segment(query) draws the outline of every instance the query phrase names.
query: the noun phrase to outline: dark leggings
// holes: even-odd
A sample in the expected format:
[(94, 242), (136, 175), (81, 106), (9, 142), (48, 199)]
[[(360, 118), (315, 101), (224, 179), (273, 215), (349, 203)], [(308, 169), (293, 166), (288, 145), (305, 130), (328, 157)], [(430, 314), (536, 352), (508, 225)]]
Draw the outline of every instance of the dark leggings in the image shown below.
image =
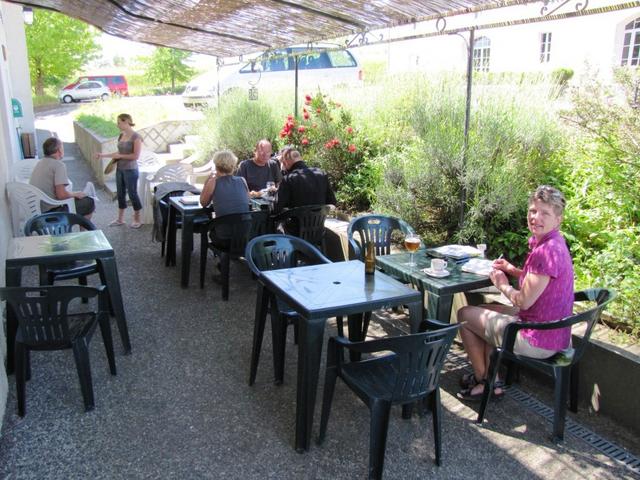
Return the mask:
[(139, 174), (138, 169), (123, 170), (119, 169), (116, 172), (116, 181), (117, 193), (118, 207), (123, 210), (127, 208), (126, 197), (126, 192), (129, 195), (134, 211), (139, 211), (142, 207), (140, 199), (137, 190), (137, 185)]

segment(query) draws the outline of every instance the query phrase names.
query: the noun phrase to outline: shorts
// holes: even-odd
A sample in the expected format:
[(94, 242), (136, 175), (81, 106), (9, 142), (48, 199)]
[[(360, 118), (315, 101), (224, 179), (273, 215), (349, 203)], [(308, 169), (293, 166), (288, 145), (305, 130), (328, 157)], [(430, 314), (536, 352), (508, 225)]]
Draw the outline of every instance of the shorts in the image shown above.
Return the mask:
[[(91, 214), (95, 211), (95, 200), (91, 197), (87, 196), (81, 199), (74, 198), (75, 209), (77, 214), (81, 216), (85, 216)], [(67, 212), (68, 210), (66, 205), (56, 207), (47, 209), (45, 212), (43, 208), (43, 213), (53, 212)]]
[(91, 214), (95, 211), (95, 203), (93, 197), (86, 196), (81, 199), (75, 198), (74, 199), (75, 206), (77, 215), (85, 216)]
[[(490, 313), (489, 320), (486, 324), (484, 335), (485, 340), (490, 344), (494, 346), (498, 346), (502, 344), (504, 331), (507, 325), (518, 321), (517, 317), (505, 313), (495, 312)], [(532, 346), (527, 339), (522, 336), (522, 331), (518, 331), (514, 345), (514, 353), (520, 355), (537, 359), (545, 359), (555, 355), (557, 351)]]

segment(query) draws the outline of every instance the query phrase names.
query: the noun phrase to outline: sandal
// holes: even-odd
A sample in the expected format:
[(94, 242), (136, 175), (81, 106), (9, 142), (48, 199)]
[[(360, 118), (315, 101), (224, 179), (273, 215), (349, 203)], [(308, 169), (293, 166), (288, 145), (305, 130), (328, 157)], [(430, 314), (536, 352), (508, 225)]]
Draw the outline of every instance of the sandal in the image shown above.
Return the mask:
[(475, 385), (464, 388), (459, 391), (456, 395), (458, 399), (465, 401), (472, 401), (474, 402), (479, 401), (482, 399), (484, 392), (484, 388), (477, 393), (472, 393), (476, 385), (485, 385), (487, 380), (482, 379)]
[(121, 220), (117, 219), (115, 219), (109, 223), (109, 226), (120, 226), (125, 224), (125, 222)]
[[(477, 393), (471, 393), (476, 385), (461, 389), (456, 395), (458, 399), (463, 400), (476, 402), (481, 400), (484, 393), (484, 389)], [(494, 391), (492, 397), (495, 400), (499, 400), (503, 398), (505, 394), (504, 387), (504, 383), (498, 380), (494, 382)], [(486, 379), (482, 379), (475, 385), (479, 384), (486, 385)], [(500, 392), (496, 392), (497, 389)]]
[(130, 224), (130, 228), (137, 229), (138, 229), (143, 225), (139, 222), (134, 221)]
[(463, 374), (459, 381), (459, 385), (464, 389), (472, 388), (479, 383), (474, 373), (465, 373), (467, 374)]

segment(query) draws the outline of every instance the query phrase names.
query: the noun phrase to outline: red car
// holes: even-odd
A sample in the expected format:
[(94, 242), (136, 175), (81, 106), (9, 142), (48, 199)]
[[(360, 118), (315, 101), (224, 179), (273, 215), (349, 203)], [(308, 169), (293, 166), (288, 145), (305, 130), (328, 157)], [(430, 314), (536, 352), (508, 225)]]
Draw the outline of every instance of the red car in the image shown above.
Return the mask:
[(86, 76), (81, 76), (74, 82), (64, 87), (63, 90), (71, 89), (80, 83), (88, 81), (98, 81), (109, 88), (112, 94), (117, 95), (128, 96), (129, 94), (127, 81), (125, 75), (90, 75)]

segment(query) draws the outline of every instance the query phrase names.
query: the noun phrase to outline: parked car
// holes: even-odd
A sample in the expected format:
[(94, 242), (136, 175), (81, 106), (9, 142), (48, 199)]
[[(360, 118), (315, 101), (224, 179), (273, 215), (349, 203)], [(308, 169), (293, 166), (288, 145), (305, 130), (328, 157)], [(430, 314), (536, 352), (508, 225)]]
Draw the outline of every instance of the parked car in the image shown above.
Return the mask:
[[(310, 50), (306, 47), (290, 47), (263, 54), (246, 64), (227, 68), (221, 72), (219, 82), (221, 95), (232, 89), (249, 89), (254, 86), (260, 91), (276, 86), (281, 87), (287, 85), (294, 89), (295, 54), (299, 53), (298, 77), (299, 89), (308, 91), (340, 84), (361, 85), (363, 81), (363, 72), (356, 59), (349, 50), (324, 50), (320, 49)], [(209, 72), (193, 80), (188, 84), (182, 97), (184, 105), (188, 107), (198, 107), (216, 100), (218, 92), (218, 79), (214, 72)]]
[(97, 81), (108, 87), (111, 93), (115, 95), (129, 96), (128, 83), (124, 75), (84, 75), (86, 76), (81, 76), (74, 82), (64, 87), (65, 90), (73, 88), (79, 84), (88, 81)]
[(67, 103), (78, 102), (84, 100), (102, 99), (103, 101), (109, 98), (111, 94), (109, 88), (97, 81), (87, 81), (70, 88), (66, 88), (59, 92), (59, 98), (62, 103)]

